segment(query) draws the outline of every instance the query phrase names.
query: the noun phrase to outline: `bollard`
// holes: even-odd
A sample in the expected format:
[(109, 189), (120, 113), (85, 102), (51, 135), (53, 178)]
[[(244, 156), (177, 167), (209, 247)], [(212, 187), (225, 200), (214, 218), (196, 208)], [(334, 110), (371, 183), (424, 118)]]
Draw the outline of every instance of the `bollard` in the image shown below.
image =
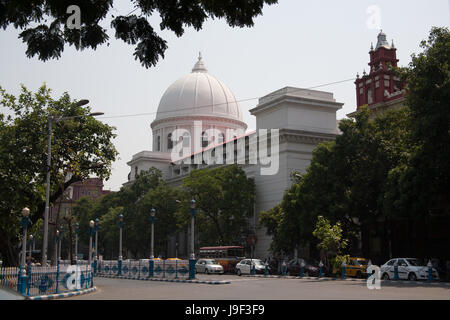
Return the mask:
[(286, 276), (286, 263), (283, 259), (282, 268), (282, 275), (285, 276)]
[(256, 274), (255, 265), (252, 260), (251, 273), (253, 275), (255, 275)]
[(433, 281), (432, 268), (432, 264), (430, 259), (427, 265), (428, 269), (428, 282), (432, 282)]
[(268, 276), (269, 274), (268, 264), (266, 261), (265, 268), (265, 276)]
[(194, 259), (190, 259), (189, 262), (189, 279), (195, 279), (195, 268), (196, 260)]
[(341, 277), (342, 279), (346, 279), (346, 264), (344, 261), (342, 264), (342, 272)]
[(300, 276), (303, 277), (304, 277), (304, 270), (305, 264), (303, 260), (301, 263), (301, 267)]
[(27, 294), (26, 293), (26, 280), (25, 271), (23, 266), (20, 266), (19, 268), (18, 281), (18, 292), (23, 295)]
[(58, 293), (59, 283), (59, 275), (60, 267), (59, 260), (58, 258), (57, 265), (56, 281), (56, 293)]
[(319, 266), (319, 276), (317, 277), (321, 278), (323, 275), (323, 265), (322, 261), (320, 261)]
[(118, 276), (121, 276), (122, 274), (122, 259), (119, 259), (118, 262)]
[(397, 260), (394, 264), (394, 280), (399, 280), (398, 268), (398, 264)]
[(149, 277), (154, 277), (154, 260), (152, 259), (150, 259), (149, 266)]

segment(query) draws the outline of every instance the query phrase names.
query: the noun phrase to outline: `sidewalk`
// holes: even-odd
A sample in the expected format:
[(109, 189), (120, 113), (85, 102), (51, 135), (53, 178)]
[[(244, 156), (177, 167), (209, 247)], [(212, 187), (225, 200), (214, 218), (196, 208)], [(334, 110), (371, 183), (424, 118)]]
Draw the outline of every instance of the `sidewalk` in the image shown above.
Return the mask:
[(24, 300), (25, 298), (21, 295), (9, 289), (5, 289), (4, 288), (0, 289), (0, 300)]

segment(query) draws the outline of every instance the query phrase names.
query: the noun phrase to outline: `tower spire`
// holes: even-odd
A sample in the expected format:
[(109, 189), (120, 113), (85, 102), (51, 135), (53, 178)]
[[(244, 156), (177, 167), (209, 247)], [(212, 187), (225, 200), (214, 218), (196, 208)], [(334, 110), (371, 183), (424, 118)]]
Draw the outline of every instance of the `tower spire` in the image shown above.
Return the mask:
[(199, 52), (198, 60), (194, 66), (192, 70), (192, 72), (204, 72), (204, 73), (208, 72), (208, 71), (203, 62), (201, 52)]

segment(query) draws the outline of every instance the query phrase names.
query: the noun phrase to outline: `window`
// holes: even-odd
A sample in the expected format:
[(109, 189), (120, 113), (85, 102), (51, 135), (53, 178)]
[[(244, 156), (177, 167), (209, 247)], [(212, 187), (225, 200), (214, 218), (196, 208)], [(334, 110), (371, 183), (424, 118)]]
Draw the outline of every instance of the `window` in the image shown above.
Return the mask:
[(370, 87), (367, 91), (367, 98), (368, 104), (371, 104), (373, 101), (372, 95), (372, 91)]
[(219, 133), (219, 138), (218, 143), (224, 143), (225, 141), (225, 137), (223, 133)]
[(396, 260), (397, 259), (392, 259), (394, 260), (390, 260), (387, 264), (387, 265), (392, 266), (393, 266)]
[(135, 169), (135, 178), (138, 174), (138, 166), (136, 166)]
[(202, 132), (201, 143), (202, 148), (204, 148), (208, 146), (208, 136), (206, 132)]
[(174, 149), (173, 148), (172, 133), (169, 133), (167, 137), (167, 142), (168, 150)]
[(157, 136), (157, 151), (161, 151), (161, 137), (159, 136)]
[(183, 135), (182, 139), (183, 143), (183, 147), (186, 148), (186, 147), (190, 147), (190, 140), (189, 140), (190, 138), (189, 133), (185, 132)]

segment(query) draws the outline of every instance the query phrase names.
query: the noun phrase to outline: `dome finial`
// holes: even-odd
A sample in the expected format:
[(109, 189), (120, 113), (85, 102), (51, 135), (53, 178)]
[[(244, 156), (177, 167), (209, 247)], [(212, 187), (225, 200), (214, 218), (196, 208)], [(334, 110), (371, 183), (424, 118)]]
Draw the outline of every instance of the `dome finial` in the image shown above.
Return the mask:
[(199, 52), (198, 61), (197, 61), (192, 70), (192, 72), (204, 72), (204, 73), (208, 72), (208, 71), (205, 66), (202, 60), (202, 56), (200, 50)]

